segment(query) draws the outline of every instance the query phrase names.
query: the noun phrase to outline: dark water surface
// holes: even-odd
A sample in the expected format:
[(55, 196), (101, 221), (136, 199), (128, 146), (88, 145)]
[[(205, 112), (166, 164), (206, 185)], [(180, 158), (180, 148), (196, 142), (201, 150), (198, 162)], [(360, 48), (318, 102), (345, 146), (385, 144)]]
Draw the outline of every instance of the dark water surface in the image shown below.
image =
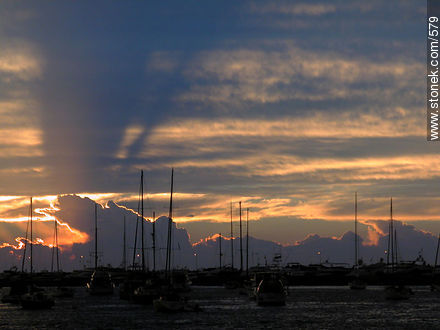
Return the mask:
[(345, 287), (290, 287), (286, 307), (258, 307), (255, 302), (233, 290), (228, 290), (217, 287), (193, 287), (193, 301), (200, 303), (203, 311), (195, 313), (161, 314), (154, 312), (152, 306), (139, 306), (120, 299), (116, 292), (112, 297), (90, 297), (83, 288), (76, 288), (76, 297), (72, 298), (57, 300), (53, 309), (41, 311), (26, 311), (17, 306), (0, 303), (0, 328), (5, 329), (220, 329), (224, 328), (235, 329), (262, 329), (266, 328), (289, 329), (398, 329), (440, 329), (440, 293), (430, 292), (429, 287), (413, 287), (415, 295), (406, 301), (385, 301), (382, 287), (371, 287), (363, 291), (352, 291)]

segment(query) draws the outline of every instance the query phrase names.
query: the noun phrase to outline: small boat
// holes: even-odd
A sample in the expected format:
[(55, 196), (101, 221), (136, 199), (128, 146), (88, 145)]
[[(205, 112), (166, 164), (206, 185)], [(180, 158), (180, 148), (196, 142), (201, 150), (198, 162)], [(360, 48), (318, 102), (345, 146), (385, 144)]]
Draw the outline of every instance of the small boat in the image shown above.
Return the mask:
[(35, 310), (40, 309), (48, 309), (54, 306), (54, 301), (53, 297), (44, 290), (35, 287), (31, 287), (29, 292), (21, 296), (20, 301), (22, 308), (25, 309)]
[(166, 294), (161, 296), (160, 298), (153, 301), (153, 307), (156, 312), (170, 313), (183, 312), (195, 312), (200, 310), (199, 304), (192, 302), (188, 301), (177, 293), (173, 291), (170, 291)]
[(135, 289), (132, 297), (133, 301), (134, 302), (140, 304), (152, 304), (154, 300), (159, 298), (160, 296), (160, 283), (156, 283), (151, 279), (147, 279), (144, 285), (140, 286), (136, 289)]
[(265, 274), (264, 278), (260, 282), (256, 291), (256, 301), (259, 306), (276, 305), (280, 306), (286, 304), (286, 300), (287, 292), (283, 283), (279, 275), (275, 273), (270, 274)]
[(157, 312), (166, 312), (171, 313), (176, 312), (180, 312), (184, 311), (185, 302), (179, 295), (174, 293), (175, 294), (170, 294), (166, 295), (154, 300), (153, 303), (154, 310)]
[(89, 283), (87, 283), (87, 288), (88, 290), (91, 295), (112, 295), (113, 293), (114, 288), (114, 284), (112, 283), (110, 274), (108, 272), (99, 270), (95, 270), (92, 275)]
[(412, 290), (402, 285), (392, 285), (385, 288), (385, 298), (388, 300), (406, 300), (410, 298), (410, 296), (414, 294)]

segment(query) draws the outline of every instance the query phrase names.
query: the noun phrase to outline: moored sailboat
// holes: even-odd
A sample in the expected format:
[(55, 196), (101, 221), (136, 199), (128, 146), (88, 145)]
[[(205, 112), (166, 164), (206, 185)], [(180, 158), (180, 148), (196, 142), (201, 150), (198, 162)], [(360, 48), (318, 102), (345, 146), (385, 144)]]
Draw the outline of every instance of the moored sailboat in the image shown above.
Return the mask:
[[(153, 307), (156, 312), (163, 312), (170, 313), (188, 311), (198, 311), (199, 307), (198, 304), (188, 302), (187, 298), (181, 294), (181, 288), (177, 287), (173, 280), (172, 261), (172, 230), (173, 222), (172, 217), (173, 185), (174, 169), (172, 169), (171, 178), (170, 201), (168, 227), (166, 265), (165, 273), (166, 277), (167, 285), (163, 290), (159, 298), (153, 301)], [(176, 279), (180, 277), (173, 277)]]
[(360, 278), (359, 267), (359, 248), (358, 235), (357, 228), (358, 224), (357, 217), (357, 192), (355, 192), (355, 222), (354, 249), (355, 253), (354, 257), (355, 261), (354, 265), (353, 278), (349, 283), (349, 285), (350, 289), (355, 290), (361, 290), (366, 289), (366, 283)]
[[(62, 275), (60, 265), (59, 255), (58, 232), (58, 220), (54, 218), (54, 239), (52, 247), (52, 253), (51, 272), (53, 273), (55, 272), (54, 263), (56, 266), (56, 272), (58, 275)], [(75, 292), (73, 288), (64, 286), (58, 286), (55, 290), (51, 292), (51, 296), (58, 298), (69, 298), (73, 297)]]
[(112, 282), (110, 273), (104, 270), (98, 268), (98, 255), (97, 246), (98, 246), (97, 242), (98, 238), (97, 231), (97, 205), (95, 202), (95, 249), (94, 253), (95, 269), (92, 275), (90, 280), (87, 284), (87, 288), (88, 292), (92, 295), (113, 295), (114, 285)]
[(52, 296), (47, 293), (44, 289), (36, 287), (32, 282), (33, 270), (33, 223), (32, 219), (33, 211), (32, 200), (32, 196), (30, 199), (30, 221), (29, 219), (30, 228), (30, 282), (27, 288), (27, 293), (23, 294), (20, 298), (20, 302), (23, 309), (46, 309), (51, 308), (54, 304), (54, 300)]
[(256, 290), (255, 296), (258, 305), (261, 306), (277, 305), (278, 306), (285, 305), (286, 303), (287, 291), (279, 274), (274, 272), (270, 273), (264, 273), (262, 278)]
[[(390, 203), (390, 215), (389, 230), (388, 243), (387, 260), (387, 264), (392, 274), (395, 274), (395, 268), (397, 261), (397, 245), (396, 232), (394, 228), (393, 217), (392, 197)], [(384, 288), (385, 299), (390, 300), (408, 300), (413, 293), (410, 288), (405, 287), (403, 283), (394, 283)], [(389, 261), (391, 257), (391, 262)]]
[(92, 295), (113, 295), (114, 285), (111, 279), (111, 275), (107, 271), (103, 270), (96, 269), (93, 273), (90, 280), (87, 285), (88, 292)]
[(160, 295), (162, 283), (162, 279), (155, 270), (155, 261), (156, 257), (155, 252), (155, 219), (155, 215), (153, 211), (153, 230), (152, 234), (153, 260), (153, 272), (148, 272), (145, 263), (144, 220), (145, 222), (144, 213), (144, 179), (143, 170), (141, 170), (141, 176), (138, 209), (138, 215), (140, 210), (140, 216), (137, 217), (135, 240), (135, 247), (133, 257), (133, 266), (134, 268), (135, 260), (136, 246), (137, 230), (139, 219), (141, 222), (141, 245), (142, 267), (137, 274), (137, 282), (126, 281), (125, 284), (127, 288), (131, 288), (130, 299), (134, 302), (140, 304), (152, 304), (154, 299), (158, 299)]

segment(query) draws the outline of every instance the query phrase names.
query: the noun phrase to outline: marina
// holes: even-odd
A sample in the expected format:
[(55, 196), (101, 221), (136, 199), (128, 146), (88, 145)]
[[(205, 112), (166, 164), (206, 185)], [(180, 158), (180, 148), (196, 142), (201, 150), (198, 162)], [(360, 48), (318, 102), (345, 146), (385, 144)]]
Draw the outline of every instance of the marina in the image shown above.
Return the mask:
[(384, 299), (382, 286), (369, 286), (366, 290), (358, 291), (354, 294), (348, 287), (332, 286), (306, 286), (290, 287), (285, 306), (270, 306), (260, 307), (255, 302), (233, 290), (228, 290), (221, 287), (211, 287), (193, 286), (192, 291), (192, 300), (201, 306), (200, 312), (165, 314), (155, 312), (152, 305), (140, 305), (121, 300), (117, 294), (108, 297), (90, 296), (83, 287), (75, 289), (75, 298), (60, 299), (52, 309), (35, 312), (22, 310), (19, 306), (0, 303), (0, 328), (17, 329), (42, 329), (47, 328), (80, 329), (128, 329), (200, 329), (245, 328), (261, 329), (269, 327), (274, 328), (322, 329), (337, 328), (385, 328), (390, 329), (435, 328), (440, 321), (438, 310), (440, 296), (425, 286), (413, 286), (414, 295), (411, 301), (388, 301)]

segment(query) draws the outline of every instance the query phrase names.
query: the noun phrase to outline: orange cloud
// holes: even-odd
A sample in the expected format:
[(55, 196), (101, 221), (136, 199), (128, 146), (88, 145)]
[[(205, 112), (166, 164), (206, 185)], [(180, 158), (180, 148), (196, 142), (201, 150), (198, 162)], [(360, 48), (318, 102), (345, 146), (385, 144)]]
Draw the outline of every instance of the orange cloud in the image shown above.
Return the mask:
[[(34, 228), (35, 232), (34, 241), (39, 244), (52, 247), (52, 243), (54, 230), (54, 222), (57, 221), (58, 225), (58, 241), (61, 249), (64, 247), (70, 246), (75, 243), (86, 243), (89, 239), (88, 235), (76, 229), (51, 214), (58, 209), (55, 204), (57, 200), (57, 196), (51, 195), (39, 196), (33, 198), (34, 205), (45, 205), (45, 207), (36, 207), (34, 211), (33, 221), (35, 221)], [(26, 229), (26, 225), (29, 218), (29, 197), (17, 196), (0, 196), (0, 222), (9, 223), (15, 223), (20, 231), (24, 233)], [(24, 238), (16, 236), (15, 241), (19, 243), (15, 248), (19, 249), (22, 248), (21, 242)], [(15, 213), (12, 211), (16, 209)]]
[(372, 221), (360, 221), (364, 224), (368, 226), (367, 236), (366, 240), (363, 241), (363, 245), (366, 246), (377, 246), (380, 238), (386, 236), (387, 234), (380, 228), (376, 222)]
[[(288, 139), (297, 138), (340, 138), (344, 139), (366, 137), (424, 136), (423, 127), (420, 127), (421, 122), (420, 118), (413, 117), (410, 109), (397, 107), (388, 111), (397, 114), (398, 118), (384, 118), (383, 114), (360, 114), (355, 116), (351, 113), (328, 114), (317, 112), (305, 117), (289, 117), (273, 119), (247, 119), (225, 118), (214, 120), (199, 119), (172, 121), (155, 127), (147, 138), (145, 142), (148, 147), (160, 146), (171, 144), (177, 140), (181, 144), (187, 143), (200, 144), (201, 140), (206, 146), (206, 138), (212, 141), (216, 139), (236, 141), (232, 139), (241, 138), (284, 138)], [(150, 156), (155, 154), (145, 153), (141, 156)], [(413, 109), (415, 112), (420, 113), (419, 109)]]
[[(378, 137), (421, 136), (425, 134), (419, 121), (406, 118), (406, 110), (400, 109), (403, 114), (402, 121), (388, 120), (371, 115), (361, 115), (362, 120), (354, 120), (347, 114), (332, 117), (319, 114), (309, 118), (276, 120), (251, 120), (241, 121), (232, 119), (215, 121), (197, 120), (169, 123), (155, 128), (147, 138), (144, 152), (138, 156), (151, 158), (164, 156), (172, 150), (177, 159), (170, 164), (179, 168), (228, 168), (230, 173), (242, 176), (279, 176), (295, 174), (318, 175), (329, 181), (356, 181), (391, 179), (423, 179), (439, 176), (440, 170), (435, 165), (439, 163), (440, 157), (432, 154), (352, 158), (304, 158), (286, 153), (270, 143), (274, 139), (279, 143), (292, 143), (292, 139), (308, 137), (313, 138), (338, 138), (347, 140), (354, 137)], [(222, 158), (221, 156), (206, 158), (201, 156), (207, 154), (220, 154), (225, 145), (238, 147), (244, 141), (252, 142), (254, 138), (266, 139), (269, 143), (260, 148), (258, 153), (234, 155)], [(155, 169), (171, 165), (158, 162), (148, 166), (148, 169)]]
[[(209, 236), (205, 238), (201, 239), (197, 242), (193, 243), (192, 246), (194, 247), (198, 245), (208, 245), (206, 244), (210, 241), (217, 240), (220, 236), (219, 234), (215, 234), (210, 236)], [(222, 235), (222, 239), (226, 240), (230, 240), (231, 239)]]
[(7, 45), (5, 44), (0, 51), (0, 73), (10, 75), (23, 80), (31, 80), (40, 77), (42, 73), (43, 62), (40, 56), (37, 54), (36, 49), (29, 44), (21, 42), (17, 42)]
[(2, 141), (0, 144), (0, 158), (11, 157), (35, 157), (45, 155), (41, 147), (43, 142), (42, 137), (42, 131), (37, 128), (26, 128), (20, 127), (20, 134), (16, 134), (18, 128), (0, 128), (0, 140)]

